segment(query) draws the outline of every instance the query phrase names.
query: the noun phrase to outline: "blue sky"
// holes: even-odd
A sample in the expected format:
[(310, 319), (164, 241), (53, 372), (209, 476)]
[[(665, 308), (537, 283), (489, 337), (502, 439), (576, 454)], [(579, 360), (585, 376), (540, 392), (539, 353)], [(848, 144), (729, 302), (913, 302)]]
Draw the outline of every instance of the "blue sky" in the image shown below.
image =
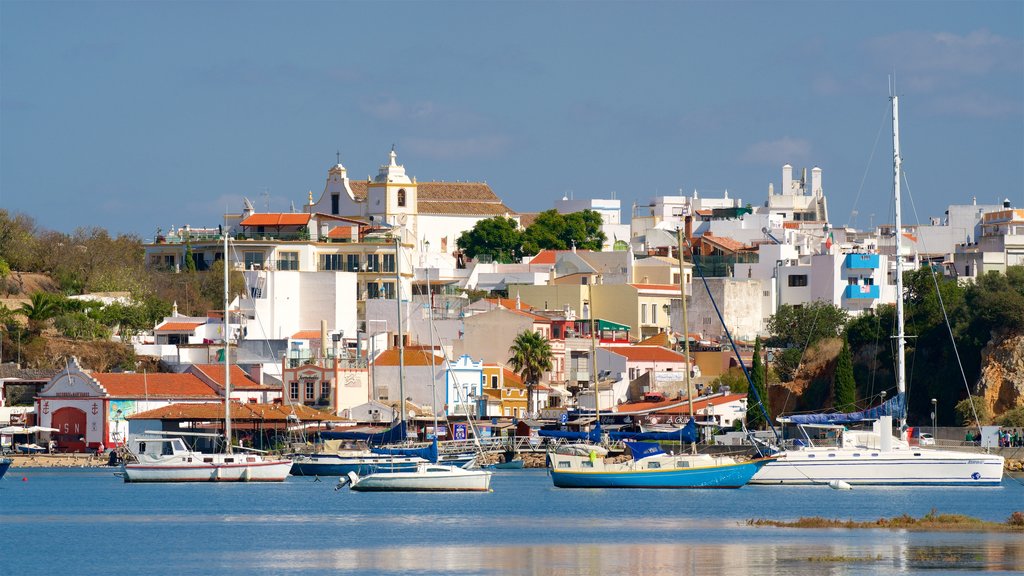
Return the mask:
[(152, 238), (157, 227), (217, 225), (225, 211), (238, 212), (244, 195), (262, 210), (285, 211), (321, 191), (337, 151), (353, 179), (375, 174), (394, 143), (407, 172), (421, 180), (485, 181), (516, 211), (541, 211), (563, 195), (622, 198), (625, 219), (633, 202), (686, 190), (762, 203), (770, 181), (780, 186), (782, 164), (821, 168), (833, 223), (866, 226), (890, 220), (891, 142), (888, 114), (888, 76), (894, 72), (901, 103), (902, 152), (917, 215), (909, 208), (909, 222), (940, 215), (950, 203), (1011, 201), (1024, 207), (1024, 1), (912, 2), (32, 2), (3, 0), (0, 4), (0, 207), (32, 215), (43, 228), (67, 231), (90, 225)]

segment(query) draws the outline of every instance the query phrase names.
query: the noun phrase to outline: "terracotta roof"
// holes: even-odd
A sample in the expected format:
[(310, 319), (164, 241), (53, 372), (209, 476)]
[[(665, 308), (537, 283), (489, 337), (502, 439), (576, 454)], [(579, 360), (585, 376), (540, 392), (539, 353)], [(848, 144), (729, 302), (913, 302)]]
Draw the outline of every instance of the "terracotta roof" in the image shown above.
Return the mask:
[(291, 336), (292, 339), (321, 339), (322, 334), (320, 330), (300, 330)]
[(350, 238), (354, 236), (354, 230), (358, 230), (358, 226), (337, 226), (328, 231), (327, 237), (332, 239), (339, 238)]
[(671, 349), (672, 344), (667, 333), (661, 332), (636, 344), (639, 346), (658, 346)]
[[(289, 405), (275, 404), (261, 404), (232, 402), (232, 421), (257, 420), (267, 422), (286, 422), (293, 415), (303, 422), (314, 421), (327, 421), (340, 422), (349, 420), (299, 404)], [(128, 417), (129, 420), (140, 419), (215, 421), (224, 419), (224, 401), (215, 402), (186, 404), (173, 404), (133, 415)]]
[(526, 316), (538, 321), (550, 323), (550, 318), (531, 312), (532, 307), (520, 301), (521, 308), (517, 309), (515, 299), (505, 298), (486, 298), (485, 300), (502, 308), (521, 315)]
[(112, 397), (135, 398), (153, 397), (162, 398), (219, 398), (216, 391), (193, 374), (185, 373), (153, 373), (149, 374), (127, 373), (93, 373), (89, 375), (101, 384)]
[(155, 328), (155, 332), (192, 332), (198, 327), (204, 324), (203, 322), (168, 322)]
[(277, 227), (284, 226), (303, 226), (309, 223), (311, 215), (307, 213), (265, 213), (261, 214), (254, 214), (243, 220), (240, 224), (242, 226), (273, 226)]
[(421, 198), (417, 204), (417, 209), (420, 214), (484, 215), (506, 215), (511, 216), (515, 215), (515, 211), (501, 203), (462, 201), (425, 201)]
[(650, 284), (632, 283), (630, 285), (640, 290), (657, 291), (673, 291), (678, 296), (680, 288), (676, 285), (672, 284)]
[(745, 244), (728, 237), (714, 236), (710, 232), (700, 236), (701, 240), (715, 244), (729, 251), (739, 251), (745, 248)]
[(680, 363), (685, 362), (686, 356), (660, 346), (614, 346), (612, 347), (601, 347), (606, 351), (614, 353), (624, 357), (629, 361), (634, 362), (671, 362)]
[[(633, 412), (654, 410), (659, 413), (674, 414), (689, 414), (689, 408), (686, 398), (681, 399), (674, 399), (657, 402), (640, 402), (620, 404), (617, 408), (617, 412)], [(716, 396), (708, 398), (695, 398), (693, 404), (695, 414), (704, 409), (710, 404), (716, 406), (746, 398), (746, 394), (728, 394), (723, 396)], [(657, 410), (664, 406), (665, 410)]]
[[(414, 350), (406, 349), (404, 353), (404, 366), (431, 366), (431, 354), (423, 350)], [(392, 348), (382, 352), (373, 363), (378, 366), (399, 366), (399, 352), (397, 348)], [(444, 360), (443, 356), (437, 355), (433, 355), (435, 365), (440, 366), (444, 365)]]
[[(243, 369), (236, 365), (231, 365), (231, 380), (232, 388), (236, 390), (263, 390), (271, 388), (255, 382)], [(223, 364), (194, 364), (191, 369), (197, 370), (201, 372), (222, 390), (224, 387), (224, 369)]]
[[(507, 213), (514, 216), (515, 211), (507, 207), (486, 183), (474, 182), (420, 182), (410, 186), (416, 186), (418, 211), (425, 214), (482, 214), (495, 215)], [(350, 180), (349, 185), (355, 198), (361, 200), (367, 197), (370, 182)]]
[(533, 212), (527, 213), (519, 212), (520, 224), (524, 229), (532, 225), (539, 215), (539, 212)]
[(536, 264), (541, 264), (554, 265), (556, 262), (557, 255), (559, 251), (553, 250), (541, 250), (530, 262), (531, 265)]
[(503, 367), (502, 369), (504, 381), (516, 384), (523, 385), (523, 382), (519, 374), (516, 373), (512, 370)]

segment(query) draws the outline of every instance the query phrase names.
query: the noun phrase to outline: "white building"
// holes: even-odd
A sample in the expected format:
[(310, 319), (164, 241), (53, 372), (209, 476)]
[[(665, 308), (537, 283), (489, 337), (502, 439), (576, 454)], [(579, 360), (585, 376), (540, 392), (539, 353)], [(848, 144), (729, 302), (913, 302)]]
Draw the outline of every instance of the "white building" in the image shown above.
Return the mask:
[(613, 197), (609, 199), (582, 199), (578, 200), (564, 196), (560, 200), (555, 202), (555, 210), (561, 214), (568, 214), (587, 210), (591, 210), (598, 213), (602, 219), (602, 231), (606, 237), (602, 250), (609, 251), (617, 249), (624, 250), (630, 241), (630, 225), (621, 223), (621, 201)]

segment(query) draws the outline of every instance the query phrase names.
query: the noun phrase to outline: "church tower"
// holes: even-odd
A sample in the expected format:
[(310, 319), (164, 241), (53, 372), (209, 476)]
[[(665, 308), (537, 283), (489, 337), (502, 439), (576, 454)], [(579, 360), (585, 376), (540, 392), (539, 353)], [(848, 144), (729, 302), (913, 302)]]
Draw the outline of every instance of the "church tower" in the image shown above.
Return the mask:
[(410, 179), (406, 174), (404, 166), (397, 164), (397, 154), (393, 147), (389, 156), (389, 163), (381, 166), (377, 175), (368, 186), (368, 214), (377, 217), (381, 217), (390, 224), (404, 226), (411, 224), (409, 216), (417, 214), (417, 185), (414, 179)]

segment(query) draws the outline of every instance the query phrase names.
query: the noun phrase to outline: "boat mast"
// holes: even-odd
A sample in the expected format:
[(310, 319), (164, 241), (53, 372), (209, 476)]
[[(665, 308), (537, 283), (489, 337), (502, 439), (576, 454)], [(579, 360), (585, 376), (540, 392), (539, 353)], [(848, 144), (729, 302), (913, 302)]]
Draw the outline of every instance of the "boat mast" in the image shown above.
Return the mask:
[[(679, 285), (681, 300), (682, 320), (682, 331), (684, 342), (684, 351), (686, 358), (687, 369), (686, 370), (685, 381), (687, 392), (688, 405), (690, 420), (694, 419), (691, 382), (691, 374), (692, 370), (688, 332), (688, 324), (685, 281), (683, 241), (683, 230), (677, 228), (677, 246), (680, 268), (680, 280)], [(691, 453), (696, 454), (696, 442), (691, 442)]]
[(595, 314), (595, 310), (593, 292), (593, 286), (594, 280), (592, 279), (588, 287), (588, 296), (590, 297), (589, 308), (590, 331), (591, 341), (590, 362), (591, 366), (590, 375), (590, 379), (595, 396), (595, 404), (596, 426), (600, 431), (600, 408), (597, 372), (596, 351)]
[(902, 237), (901, 202), (900, 188), (901, 168), (901, 158), (899, 140), (898, 105), (898, 95), (891, 96), (892, 106), (893, 144), (893, 185), (895, 209), (895, 225), (896, 301), (897, 323), (898, 330), (897, 338), (897, 393), (901, 399), (899, 408), (900, 412), (898, 420), (901, 439), (906, 429), (905, 390), (905, 347), (903, 285), (902, 273), (903, 269)]
[(434, 437), (437, 438), (438, 432), (438, 419), (436, 409), (436, 374), (434, 344), (434, 327), (432, 309), (432, 297), (430, 283), (430, 272), (429, 267), (425, 267), (426, 279), (428, 314), (428, 320), (430, 336), (431, 376), (432, 410), (434, 418)]
[(225, 383), (224, 387), (225, 401), (225, 432), (226, 454), (232, 454), (232, 433), (230, 407), (230, 396), (231, 390), (229, 361), (230, 353), (229, 330), (229, 274), (228, 241), (229, 230), (225, 228), (224, 237), (224, 255), (223, 259), (224, 269), (224, 329), (224, 363)]
[(399, 390), (401, 399), (400, 402), (400, 422), (404, 422), (406, 417), (406, 410), (404, 386), (404, 338), (402, 316), (400, 261), (399, 253), (400, 239), (398, 235), (395, 236), (395, 260), (396, 288), (395, 292), (398, 315), (397, 325), (398, 335), (399, 367)]

